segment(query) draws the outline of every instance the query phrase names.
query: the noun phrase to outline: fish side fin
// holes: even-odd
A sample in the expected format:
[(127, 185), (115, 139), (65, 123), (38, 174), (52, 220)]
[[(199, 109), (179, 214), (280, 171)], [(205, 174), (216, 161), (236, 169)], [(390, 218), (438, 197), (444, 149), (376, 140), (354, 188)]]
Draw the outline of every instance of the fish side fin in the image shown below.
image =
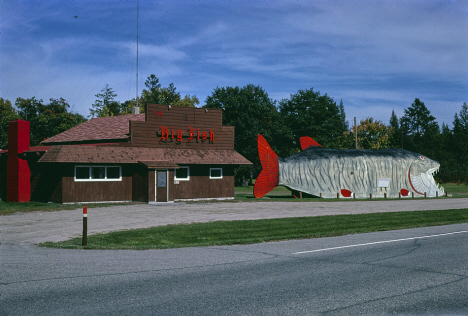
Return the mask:
[(278, 185), (279, 181), (279, 171), (278, 156), (276, 155), (262, 135), (259, 134), (257, 138), (258, 151), (260, 162), (262, 166), (262, 170), (256, 180), (254, 187), (254, 195), (256, 198), (260, 198), (273, 189)]
[(310, 147), (322, 147), (322, 146), (310, 137), (306, 136), (302, 137), (300, 137), (300, 142), (302, 150), (304, 150)]
[(346, 189), (342, 189), (341, 191), (341, 195), (344, 197), (351, 197), (352, 193), (351, 191)]

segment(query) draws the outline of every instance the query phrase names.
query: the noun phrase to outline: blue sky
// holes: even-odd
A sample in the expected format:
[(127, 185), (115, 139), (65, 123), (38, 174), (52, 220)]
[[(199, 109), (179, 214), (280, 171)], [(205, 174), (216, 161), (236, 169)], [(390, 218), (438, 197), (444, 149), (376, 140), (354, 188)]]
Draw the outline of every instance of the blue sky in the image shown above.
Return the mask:
[[(312, 88), (330, 96), (338, 103), (342, 98), (348, 120), (371, 117), (388, 123), (392, 110), (400, 117), (416, 98), (421, 99), (440, 123), (452, 124), (454, 114), (459, 112), (463, 102), (468, 102), (468, 1), (373, 1), (369, 0), (337, 1), (151, 1), (139, 0), (139, 92), (144, 88), (144, 82), (150, 74), (155, 74), (164, 87), (173, 82), (181, 94), (197, 95), (203, 105), (206, 98), (217, 87), (230, 86), (259, 85), (275, 100), (286, 98), (300, 90)], [(72, 107), (73, 111), (87, 116), (97, 93), (107, 84), (117, 93), (117, 100), (123, 102), (136, 96), (136, 0), (120, 1), (67, 1), (23, 1), (7, 0), (0, 2), (0, 96), (13, 101), (18, 97), (29, 98), (34, 96), (44, 100), (63, 97)]]

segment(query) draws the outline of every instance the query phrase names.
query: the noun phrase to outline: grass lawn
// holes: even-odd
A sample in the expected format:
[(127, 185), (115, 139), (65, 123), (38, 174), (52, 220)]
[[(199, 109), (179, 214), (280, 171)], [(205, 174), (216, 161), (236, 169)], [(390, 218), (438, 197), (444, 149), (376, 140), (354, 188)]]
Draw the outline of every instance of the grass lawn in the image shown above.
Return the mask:
[(468, 195), (468, 185), (464, 184), (460, 184), (448, 183), (446, 184), (442, 184), (443, 188), (444, 186), (445, 191), (454, 196), (459, 195)]
[(157, 249), (222, 245), (247, 244), (286, 240), (327, 237), (370, 232), (462, 223), (468, 222), (468, 209), (448, 210), (405, 212), (309, 217), (235, 221), (224, 221), (183, 225), (175, 225), (161, 226), (150, 228), (115, 232), (88, 236), (88, 247), (81, 247), (81, 238), (75, 238), (68, 241), (55, 243), (49, 242), (40, 245), (48, 247), (74, 249)]

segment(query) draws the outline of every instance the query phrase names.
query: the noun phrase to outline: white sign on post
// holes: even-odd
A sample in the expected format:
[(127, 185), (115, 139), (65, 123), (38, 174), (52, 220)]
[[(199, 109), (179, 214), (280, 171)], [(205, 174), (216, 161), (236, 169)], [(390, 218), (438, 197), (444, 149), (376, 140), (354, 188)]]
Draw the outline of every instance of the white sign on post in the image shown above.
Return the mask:
[(380, 178), (379, 177), (377, 186), (380, 187), (390, 187), (390, 178)]

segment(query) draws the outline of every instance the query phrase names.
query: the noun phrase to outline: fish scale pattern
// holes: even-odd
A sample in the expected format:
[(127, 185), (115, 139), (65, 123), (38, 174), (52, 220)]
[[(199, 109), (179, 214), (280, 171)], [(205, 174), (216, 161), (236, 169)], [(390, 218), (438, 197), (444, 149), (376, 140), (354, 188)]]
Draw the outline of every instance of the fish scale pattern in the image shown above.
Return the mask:
[[(385, 194), (389, 197), (398, 197), (401, 189), (410, 189), (411, 185), (408, 175), (408, 171), (411, 166), (423, 175), (431, 168), (438, 168), (438, 163), (427, 158), (423, 164), (420, 159), (420, 155), (404, 150), (397, 149), (387, 150), (341, 150), (317, 148), (312, 147), (302, 152), (285, 159), (279, 158), (279, 185), (283, 185), (291, 189), (326, 198), (336, 198), (342, 189), (350, 190), (358, 198), (366, 198), (371, 194), (375, 197), (381, 197)], [(389, 185), (384, 187), (379, 186), (379, 179), (388, 179)], [(435, 189), (428, 192), (429, 196), (435, 195)]]

